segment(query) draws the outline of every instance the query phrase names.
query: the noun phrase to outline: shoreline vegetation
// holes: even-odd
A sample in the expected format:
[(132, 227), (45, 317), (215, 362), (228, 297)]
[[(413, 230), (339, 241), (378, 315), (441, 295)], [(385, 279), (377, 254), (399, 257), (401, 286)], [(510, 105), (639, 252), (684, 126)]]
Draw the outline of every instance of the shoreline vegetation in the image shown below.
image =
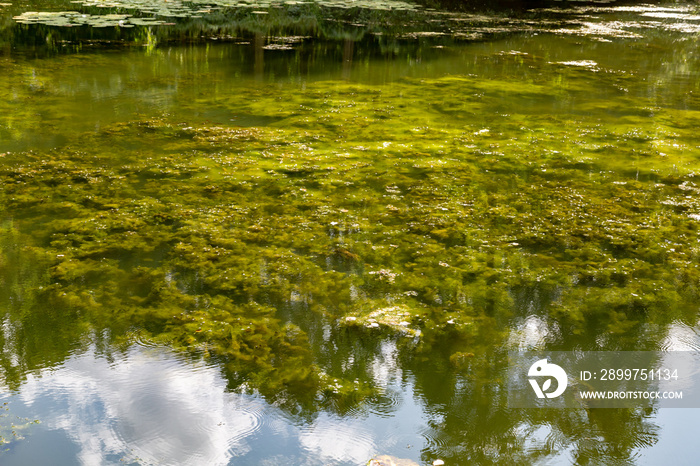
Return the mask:
[[(257, 2), (254, 6), (246, 0), (213, 0), (205, 2), (159, 2), (155, 0), (116, 0), (108, 1), (82, 0), (78, 2), (55, 1), (46, 4), (46, 11), (32, 11), (9, 2), (0, 8), (0, 51), (9, 47), (45, 54), (80, 52), (108, 47), (143, 46), (148, 48), (176, 43), (236, 42), (273, 50), (285, 50), (304, 41), (324, 41), (350, 43), (370, 42), (388, 50), (414, 42), (429, 46), (448, 45), (455, 41), (462, 42), (480, 41), (517, 33), (533, 34), (538, 33), (569, 34), (602, 38), (641, 37), (639, 33), (657, 30), (661, 33), (692, 32), (698, 27), (689, 23), (690, 30), (684, 31), (674, 23), (665, 25), (662, 21), (639, 21), (639, 13), (650, 12), (663, 16), (664, 7), (631, 2), (589, 3), (563, 4), (559, 2), (528, 4), (526, 8), (506, 8), (500, 4), (472, 9), (440, 9), (398, 0), (349, 2), (330, 0), (317, 2)], [(590, 13), (628, 12), (637, 21), (609, 22), (594, 27), (588, 19)], [(697, 10), (689, 6), (681, 9), (689, 16)]]

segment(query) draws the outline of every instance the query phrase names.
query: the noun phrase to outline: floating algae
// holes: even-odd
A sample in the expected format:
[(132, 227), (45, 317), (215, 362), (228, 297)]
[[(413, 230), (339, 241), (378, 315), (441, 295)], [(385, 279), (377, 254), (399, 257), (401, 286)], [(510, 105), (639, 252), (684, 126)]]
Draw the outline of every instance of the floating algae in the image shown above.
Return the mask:
[(0, 451), (6, 450), (10, 447), (14, 446), (15, 443), (26, 439), (26, 436), (30, 434), (33, 426), (41, 422), (35, 419), (24, 418), (13, 414), (10, 410), (11, 407), (9, 402), (3, 402), (0, 406)]
[[(190, 127), (158, 119), (111, 127), (76, 141), (72, 150), (43, 154), (7, 153), (1, 170), (4, 214), (23, 219), (42, 219), (42, 229), (34, 231), (33, 247), (50, 260), (50, 280), (39, 293), (57, 306), (77, 308), (123, 332), (134, 327), (160, 342), (226, 358), (232, 373), (254, 375), (264, 393), (279, 391), (273, 372), (289, 383), (320, 385), (303, 331), (278, 321), (277, 309), (297, 302), (350, 328), (383, 329), (420, 336), (414, 350), (426, 351), (448, 337), (457, 352), (478, 344), (480, 334), (512, 312), (512, 289), (525, 286), (559, 287), (559, 297), (549, 308), (572, 333), (583, 332), (591, 314), (611, 333), (625, 333), (645, 319), (662, 319), (657, 310), (671, 308), (683, 314), (683, 301), (694, 295), (696, 251), (681, 238), (698, 227), (690, 213), (700, 211), (699, 203), (685, 194), (692, 186), (692, 166), (677, 174), (678, 149), (665, 143), (661, 157), (657, 138), (631, 136), (627, 127), (604, 130), (580, 120), (574, 126), (529, 115), (528, 128), (512, 132), (510, 118), (471, 125), (438, 123), (445, 115), (472, 112), (497, 93), (512, 92), (515, 97), (548, 92), (542, 85), (508, 87), (508, 83), (462, 76), (422, 81), (420, 88), (409, 80), (389, 88), (321, 82), (285, 96), (271, 111), (265, 105), (265, 89), (254, 99), (238, 100), (234, 105), (250, 113), (280, 116), (285, 122), (264, 128)], [(116, 141), (138, 137), (160, 149), (121, 154), (117, 165), (106, 155), (80, 156), (99, 139)], [(603, 159), (596, 147), (602, 139), (618, 151), (617, 164), (627, 155), (641, 175), (633, 180)], [(462, 95), (484, 94), (484, 98), (447, 102), (432, 97), (447, 90)], [(403, 109), (400, 118), (392, 111), (408, 99), (426, 104)], [(648, 150), (650, 160), (634, 158), (637, 150)], [(572, 133), (580, 143), (565, 143)]]

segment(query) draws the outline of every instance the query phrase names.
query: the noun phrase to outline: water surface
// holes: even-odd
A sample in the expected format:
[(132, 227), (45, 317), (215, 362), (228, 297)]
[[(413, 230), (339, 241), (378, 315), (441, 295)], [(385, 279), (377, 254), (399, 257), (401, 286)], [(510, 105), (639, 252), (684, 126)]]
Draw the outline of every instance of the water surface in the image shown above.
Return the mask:
[[(86, 40), (87, 26), (73, 30), (45, 24), (18, 24), (5, 14), (0, 95), (0, 266), (1, 352), (3, 464), (365, 464), (372, 456), (387, 454), (428, 465), (438, 458), (449, 464), (655, 464), (668, 456), (690, 465), (698, 454), (692, 442), (679, 443), (697, 422), (696, 410), (508, 410), (504, 378), (508, 350), (698, 350), (698, 166), (700, 108), (697, 45), (698, 17), (690, 6), (597, 7), (534, 11), (518, 18), (407, 11), (405, 29), (371, 17), (352, 25), (322, 9), (322, 22), (302, 22), (294, 6), (268, 21), (232, 9), (237, 30), (220, 27), (202, 40), (183, 40), (206, 29), (203, 20), (178, 19), (170, 30), (136, 25), (128, 34), (110, 26)], [(31, 10), (20, 4), (3, 7), (16, 16)], [(49, 46), (33, 42), (51, 32)], [(299, 32), (286, 41), (283, 28)]]

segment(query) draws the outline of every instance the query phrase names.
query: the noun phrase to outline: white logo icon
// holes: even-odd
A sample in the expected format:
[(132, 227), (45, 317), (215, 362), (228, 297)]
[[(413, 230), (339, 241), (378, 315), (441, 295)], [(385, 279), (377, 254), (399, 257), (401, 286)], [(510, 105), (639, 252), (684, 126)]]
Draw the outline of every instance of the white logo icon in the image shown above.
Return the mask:
[(568, 380), (566, 373), (560, 366), (548, 363), (545, 358), (534, 363), (529, 369), (528, 376), (533, 377), (553, 377), (557, 382), (556, 390), (550, 393), (545, 393), (551, 387), (552, 378), (545, 380), (541, 388), (536, 380), (530, 378), (529, 381), (538, 398), (554, 398), (560, 396), (565, 390), (567, 386)]

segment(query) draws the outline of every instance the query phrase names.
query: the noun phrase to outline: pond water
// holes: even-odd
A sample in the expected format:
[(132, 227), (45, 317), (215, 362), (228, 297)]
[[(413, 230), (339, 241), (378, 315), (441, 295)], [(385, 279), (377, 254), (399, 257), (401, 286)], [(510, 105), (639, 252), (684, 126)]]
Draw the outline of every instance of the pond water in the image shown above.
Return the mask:
[(11, 3), (0, 5), (0, 398), (0, 464), (362, 465), (381, 454), (425, 464), (622, 464), (694, 464), (700, 451), (693, 437), (700, 415), (697, 409), (513, 409), (506, 406), (508, 350), (699, 351), (700, 141), (700, 14), (691, 6), (579, 4), (506, 15), (431, 11), (412, 4), (366, 1), (361, 9), (336, 2), (313, 4), (223, 2)]

